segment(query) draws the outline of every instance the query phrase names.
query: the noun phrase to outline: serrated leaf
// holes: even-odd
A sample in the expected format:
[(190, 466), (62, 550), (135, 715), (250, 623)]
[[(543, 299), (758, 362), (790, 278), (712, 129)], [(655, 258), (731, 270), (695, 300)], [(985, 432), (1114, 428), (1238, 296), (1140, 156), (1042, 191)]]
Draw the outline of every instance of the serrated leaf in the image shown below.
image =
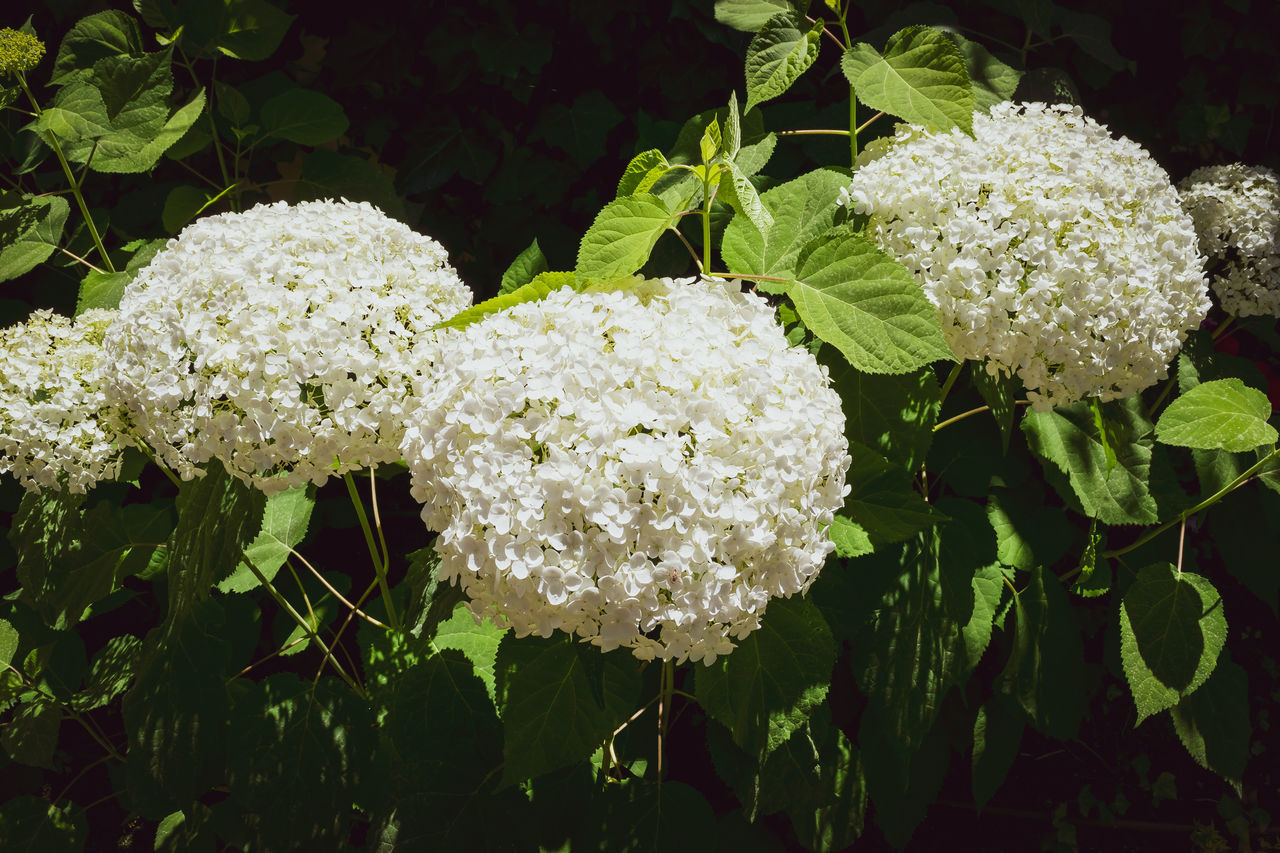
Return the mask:
[(91, 269), (81, 281), (77, 300), (76, 313), (78, 315), (95, 308), (113, 309), (118, 307), (125, 288), (134, 279), (134, 274), (129, 272), (101, 272)]
[(504, 293), (464, 310), (448, 320), (439, 323), (433, 328), (463, 328), (482, 319), (487, 315), (497, 313), (519, 304), (542, 299), (551, 293), (562, 288), (575, 286), (576, 279), (573, 272), (542, 272), (533, 277), (531, 281), (510, 292)]
[(771, 226), (764, 230), (754, 227), (752, 223), (734, 218), (726, 227), (721, 249), (722, 255), (731, 272), (794, 278), (799, 252), (808, 242), (832, 229), (843, 209), (836, 203), (841, 190), (847, 187), (850, 179), (847, 172), (823, 167), (768, 190), (760, 196), (761, 202), (773, 219)]
[(1197, 763), (1225, 779), (1240, 795), (1242, 778), (1249, 756), (1252, 730), (1249, 711), (1248, 678), (1245, 670), (1224, 655), (1210, 677), (1193, 693), (1170, 710), (1175, 730), (1188, 752)]
[(1240, 452), (1275, 443), (1278, 437), (1277, 430), (1266, 422), (1271, 413), (1271, 406), (1266, 394), (1246, 386), (1240, 379), (1231, 378), (1201, 383), (1178, 397), (1165, 409), (1156, 425), (1156, 438), (1166, 444), (1208, 450), (1213, 449)]
[(943, 338), (935, 310), (907, 268), (848, 227), (839, 227), (809, 243), (801, 253), (796, 278), (784, 287), (806, 326), (822, 340), (837, 347), (853, 367), (868, 373), (908, 373), (937, 360), (956, 360)]
[(84, 690), (72, 697), (70, 705), (76, 710), (82, 712), (105, 706), (129, 687), (135, 676), (142, 657), (142, 641), (133, 635), (125, 634), (111, 638), (95, 656)]
[(726, 202), (736, 213), (749, 221), (753, 227), (762, 233), (770, 228), (773, 223), (772, 217), (761, 201), (755, 187), (749, 179), (731, 163), (726, 163), (720, 179), (718, 198)]
[(1015, 620), (1013, 648), (999, 681), (1001, 689), (1016, 699), (1039, 730), (1059, 739), (1075, 738), (1086, 704), (1082, 669), (1083, 653), (1080, 631), (1062, 585), (1055, 575), (1038, 565), (1031, 570), (1029, 583), (1013, 600)]
[(963, 625), (962, 632), (968, 669), (973, 670), (981, 659), (990, 643), (994, 623), (1006, 590), (1005, 575), (998, 565), (983, 566), (975, 572), (971, 582), (973, 593), (973, 609), (968, 621)]
[(760, 759), (783, 744), (827, 695), (836, 651), (831, 631), (818, 609), (806, 598), (795, 596), (771, 601), (760, 629), (748, 634), (731, 654), (695, 671), (695, 692), (706, 713), (729, 728), (735, 742), (750, 755)]
[(1225, 643), (1227, 627), (1220, 595), (1206, 578), (1187, 572), (1177, 573), (1170, 564), (1155, 564), (1143, 568), (1123, 598), (1120, 616), (1121, 638), (1121, 657), (1138, 713), (1138, 724), (1149, 716), (1174, 706), (1191, 694), (1209, 678)]
[(939, 385), (931, 370), (922, 370), (912, 374), (893, 376), (867, 374), (853, 368), (833, 347), (825, 346), (818, 352), (818, 362), (827, 367), (832, 386), (840, 396), (845, 419), (845, 433), (849, 440), (870, 447), (907, 471), (918, 471), (930, 447), (941, 401)]
[(866, 531), (856, 523), (841, 515), (836, 515), (829, 529), (828, 534), (836, 547), (835, 551), (836, 555), (842, 558), (853, 558), (873, 552), (874, 548)]
[(741, 120), (737, 98), (736, 91), (731, 91), (723, 131), (722, 140), (724, 156), (727, 162), (733, 162), (739, 153), (742, 141)]
[(0, 732), (0, 747), (13, 761), (27, 766), (54, 769), (53, 760), (58, 741), (62, 715), (62, 710), (53, 702), (39, 696), (30, 701), (20, 705)]
[(948, 37), (956, 43), (964, 59), (973, 90), (975, 111), (985, 112), (992, 106), (1001, 102), (1011, 100), (1024, 73), (1002, 62), (982, 45), (954, 32), (947, 32)]
[(1030, 570), (1035, 564), (1052, 565), (1065, 553), (1071, 536), (1071, 529), (1059, 507), (1047, 507), (1038, 499), (1037, 488), (1028, 490), (992, 489), (987, 499), (987, 516), (997, 536), (997, 558), (1003, 564), (1022, 571)]
[(792, 7), (769, 19), (749, 44), (746, 56), (746, 84), (748, 100), (745, 108), (748, 112), (761, 103), (784, 93), (817, 58), (824, 25), (822, 20), (809, 24), (802, 13)]
[(341, 105), (321, 92), (299, 88), (293, 88), (276, 95), (265, 102), (261, 110), (262, 131), (264, 135), (294, 142), (303, 145), (316, 146), (335, 139), (347, 130), (349, 122)]
[(868, 44), (857, 43), (846, 50), (841, 61), (842, 70), (860, 101), (869, 107), (901, 118), (909, 123), (947, 130), (957, 126), (972, 137), (972, 116), (975, 102), (964, 56), (954, 42), (939, 30), (922, 26), (912, 26), (895, 33), (888, 41), (883, 55)]
[(0, 282), (13, 279), (28, 272), (49, 258), (58, 247), (69, 212), (69, 203), (60, 196), (23, 197), (18, 202), (10, 192), (0, 197), (6, 208), (0, 212)]
[(890, 463), (874, 451), (852, 441), (849, 450), (852, 460), (847, 479), (851, 487), (842, 512), (865, 530), (876, 545), (902, 541), (920, 531), (948, 520), (946, 516), (938, 511), (915, 491), (911, 476), (908, 472)]
[(699, 143), (699, 148), (702, 164), (709, 164), (721, 152), (722, 144), (722, 137), (718, 119), (714, 118), (707, 126)]
[(604, 206), (582, 239), (578, 255), (576, 272), (580, 278), (599, 280), (614, 280), (634, 273), (644, 265), (658, 239), (675, 221), (676, 217), (661, 198), (646, 192), (616, 199)]
[(649, 149), (634, 156), (625, 169), (619, 181), (615, 197), (621, 197), (641, 193), (648, 193), (670, 168), (670, 164), (659, 149)]
[(60, 805), (41, 797), (24, 795), (8, 798), (0, 807), (0, 836), (10, 849), (48, 853), (78, 853), (83, 850), (88, 834), (88, 823), (83, 809), (69, 800)]
[(1085, 514), (1108, 525), (1149, 524), (1158, 521), (1158, 508), (1148, 485), (1152, 454), (1151, 425), (1142, 414), (1138, 397), (1103, 404), (1102, 410), (1116, 464), (1108, 467), (1106, 454), (1090, 404), (1083, 402), (1057, 408), (1049, 412), (1028, 412), (1021, 422), (1031, 450), (1044, 464), (1049, 482), (1059, 485), (1052, 476), (1056, 471), (1064, 475), (1069, 487), (1063, 499), (1079, 505)]
[(91, 68), (101, 58), (121, 55), (137, 57), (143, 55), (144, 47), (141, 32), (136, 21), (126, 13), (114, 9), (93, 14), (81, 19), (68, 31), (59, 48), (50, 79), (51, 84), (60, 85), (76, 74)]
[(495, 702), (495, 668), (497, 651), (501, 640), (509, 630), (498, 626), (487, 620), (483, 620), (478, 625), (465, 604), (460, 603), (455, 606), (452, 616), (438, 626), (430, 645), (435, 649), (455, 649), (463, 653), (472, 664), (476, 674), (485, 685), (491, 700)]
[(404, 220), (404, 200), (398, 195), (393, 182), (380, 165), (366, 158), (318, 148), (308, 153), (303, 160), (302, 174), (297, 183), (295, 201), (340, 198), (355, 202), (368, 202), (390, 217)]
[(530, 637), (517, 640), (508, 634), (501, 640), (496, 659), (497, 693), (504, 725), (504, 784), (531, 778), (586, 759), (630, 712), (616, 709), (603, 702), (603, 685), (593, 684), (588, 655), (599, 652), (576, 645), (567, 634), (559, 633), (549, 639)]
[(744, 32), (757, 32), (772, 18), (781, 12), (790, 10), (794, 5), (787, 0), (715, 0), (714, 15), (718, 22)]
[[(306, 535), (315, 500), (313, 487), (302, 486), (275, 493), (266, 498), (260, 530), (245, 550), (245, 555), (269, 582), (288, 559), (293, 548), (299, 544)], [(262, 583), (244, 562), (239, 562), (233, 571), (217, 583), (218, 591), (225, 593), (247, 592), (258, 587)]]
[(286, 13), (264, 0), (224, 0), (226, 11), (225, 22), (215, 42), (217, 50), (227, 56), (243, 60), (258, 61), (266, 59), (274, 53), (295, 17)]
[(499, 289), (499, 295), (510, 293), (529, 283), (538, 275), (549, 270), (549, 265), (539, 246), (536, 238), (532, 243), (519, 254), (503, 274)]
[(1003, 451), (1007, 453), (1016, 417), (1016, 409), (1015, 400), (1020, 383), (1015, 376), (992, 375), (977, 361), (970, 363), (970, 371), (974, 386), (988, 406), (1000, 430)]

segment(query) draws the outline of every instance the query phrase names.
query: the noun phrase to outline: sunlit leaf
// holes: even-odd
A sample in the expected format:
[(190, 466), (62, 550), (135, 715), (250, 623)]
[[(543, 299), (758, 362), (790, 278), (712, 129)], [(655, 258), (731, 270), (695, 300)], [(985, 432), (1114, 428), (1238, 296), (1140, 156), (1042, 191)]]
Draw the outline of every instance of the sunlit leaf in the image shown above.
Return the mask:
[(1156, 438), (1165, 444), (1202, 449), (1218, 449), (1239, 453), (1276, 442), (1278, 433), (1267, 421), (1271, 414), (1271, 406), (1265, 394), (1247, 386), (1239, 379), (1232, 378), (1201, 383), (1178, 397), (1162, 413), (1156, 426)]
[(798, 10), (788, 9), (769, 19), (749, 44), (746, 56), (746, 84), (748, 100), (745, 108), (748, 112), (761, 103), (784, 93), (817, 58), (820, 40), (824, 25), (821, 19), (810, 24)]
[(845, 50), (841, 64), (844, 73), (860, 101), (870, 107), (899, 117), (912, 124), (929, 126), (942, 130), (958, 127), (971, 136), (974, 98), (964, 56), (954, 42), (939, 30), (922, 26), (912, 26), (895, 33), (887, 42), (883, 55), (867, 43), (858, 43)]

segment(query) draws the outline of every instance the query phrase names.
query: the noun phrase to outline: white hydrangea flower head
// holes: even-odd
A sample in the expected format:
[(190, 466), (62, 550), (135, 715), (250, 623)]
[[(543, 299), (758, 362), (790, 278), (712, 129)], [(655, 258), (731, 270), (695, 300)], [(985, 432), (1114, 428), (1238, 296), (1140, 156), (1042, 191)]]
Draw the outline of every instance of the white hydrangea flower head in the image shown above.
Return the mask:
[(411, 488), (442, 557), (441, 575), (465, 588), (473, 615), (513, 626), (517, 636), (569, 631), (605, 650), (626, 647), (637, 657), (711, 662), (756, 627), (771, 598), (805, 592), (833, 548), (826, 530), (846, 494), (845, 475), (850, 464), (840, 399), (810, 352), (789, 346), (768, 304), (733, 283), (667, 279), (638, 282), (632, 290), (579, 293), (567, 288), (487, 317), (436, 342), (438, 371), (419, 381), (402, 448), (411, 473)]
[(94, 308), (73, 319), (47, 310), (37, 310), (25, 322), (0, 330), (0, 473), (12, 473), (30, 492), (48, 488), (81, 494), (102, 480), (116, 477), (122, 461), (122, 448), (129, 440), (117, 434), (119, 419), (113, 416), (104, 389), (108, 361), (103, 358), (102, 340), (116, 312)]
[(1036, 409), (1043, 410), (1094, 395), (1103, 401), (1126, 397), (1160, 380), (1189, 332), (1200, 325), (1210, 306), (1194, 229), (1166, 173), (1139, 144), (1111, 133), (1074, 106), (1003, 102), (974, 117), (974, 135), (905, 129), (888, 152), (855, 171), (846, 202), (870, 217), (867, 234), (914, 273), (939, 313), (946, 339), (958, 357), (985, 361), (989, 373), (1017, 373)]
[(126, 289), (105, 346), (115, 369), (111, 391), (129, 413), (139, 436), (185, 480), (201, 475), (204, 463), (218, 458), (234, 476), (269, 492), (398, 459), (404, 402), (418, 365), (412, 358), (413, 348), (436, 324), (472, 304), (472, 294), (449, 265), (444, 247), (364, 203), (317, 201), (290, 206), (282, 202), (198, 220), (172, 239)]
[(1200, 247), (1208, 257), (1211, 269), (1210, 284), (1225, 312), (1240, 317), (1259, 315), (1280, 316), (1280, 177), (1270, 168), (1236, 164), (1203, 167), (1196, 170), (1179, 184), (1184, 207), (1193, 219), (1200, 241)]

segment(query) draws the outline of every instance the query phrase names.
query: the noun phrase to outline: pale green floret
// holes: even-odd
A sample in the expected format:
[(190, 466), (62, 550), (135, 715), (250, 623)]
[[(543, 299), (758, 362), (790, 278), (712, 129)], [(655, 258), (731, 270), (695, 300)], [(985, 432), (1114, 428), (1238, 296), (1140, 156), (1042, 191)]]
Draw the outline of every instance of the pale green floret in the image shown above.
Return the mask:
[(35, 67), (46, 52), (45, 45), (35, 36), (9, 28), (2, 28), (0, 32), (0, 73), (9, 74), (17, 74)]

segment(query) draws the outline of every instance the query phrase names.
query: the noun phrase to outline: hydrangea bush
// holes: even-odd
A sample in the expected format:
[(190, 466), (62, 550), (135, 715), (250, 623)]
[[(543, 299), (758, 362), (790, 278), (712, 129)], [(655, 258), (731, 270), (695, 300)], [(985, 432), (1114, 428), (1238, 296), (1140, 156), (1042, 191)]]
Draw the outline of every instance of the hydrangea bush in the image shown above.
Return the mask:
[[(1179, 815), (1226, 824), (1250, 850), (1280, 787), (1269, 754), (1280, 704), (1264, 689), (1277, 603), (1273, 531), (1280, 529), (1280, 446), (1264, 375), (1280, 339), (1261, 317), (1275, 241), (1274, 174), (1228, 168), (1194, 175), (1180, 199), (1155, 159), (1075, 106), (1043, 102), (1047, 72), (1022, 77), (1037, 38), (1109, 56), (1102, 19), (1043, 5), (999, 56), (952, 30), (913, 25), (874, 45), (852, 38), (849, 1), (716, 0), (715, 18), (749, 35), (744, 93), (688, 120), (667, 149), (636, 152), (573, 253), (530, 244), (475, 306), (440, 243), (405, 222), (441, 223), (439, 171), (458, 161), (473, 178), (492, 166), (433, 101), (420, 160), (392, 181), (371, 152), (396, 121), (359, 131), (335, 101), (301, 83), (325, 52), (309, 30), (304, 56), (243, 86), (237, 65), (270, 56), (294, 19), (266, 1), (139, 5), (141, 16), (105, 9), (74, 25), (49, 63), (34, 32), (0, 30), (0, 114), (15, 143), (1, 151), (14, 190), (0, 195), (0, 276), (77, 315), (37, 310), (0, 337), (0, 485), (12, 521), (0, 557), (1, 847), (28, 850), (491, 850), (841, 849), (887, 846), (953, 847), (967, 825), (1018, 849), (1073, 842), (1073, 819), (1106, 834), (1075, 756), (1095, 752), (1142, 776), (1111, 802), (1144, 831), (1176, 795)], [(773, 102), (819, 61), (850, 90), (834, 128), (810, 127), (830, 110), (774, 110)], [(589, 152), (592, 123), (610, 112), (585, 97), (552, 109), (547, 143)], [(1215, 278), (1233, 268), (1251, 283), (1209, 305), (1201, 249)], [(1017, 785), (1019, 837), (983, 806)], [(970, 789), (973, 816), (925, 819), (940, 790), (957, 803)], [(499, 184), (531, 161), (504, 126)], [(815, 167), (796, 173), (816, 135), (839, 138)], [(526, 69), (524, 31), (498, 66)], [(805, 126), (770, 130), (764, 116), (806, 116)], [(396, 195), (429, 185), (424, 212)]]
[(440, 575), (465, 589), (474, 615), (512, 626), (517, 636), (567, 630), (606, 650), (626, 646), (638, 657), (712, 662), (758, 625), (771, 598), (807, 591), (834, 546), (826, 532), (847, 491), (843, 478), (849, 464), (840, 401), (811, 353), (788, 345), (772, 309), (758, 296), (740, 293), (736, 281), (644, 281), (620, 291), (580, 293), (565, 287), (539, 301), (522, 303), (438, 340), (425, 360), (445, 366), (418, 380), (403, 447), (426, 526), (439, 531)]
[(424, 365), (410, 358), (415, 346), (437, 324), (471, 304), (471, 293), (450, 266), (444, 248), (364, 203), (327, 202), (277, 203), (200, 219), (167, 244), (127, 287), (103, 347), (113, 368), (109, 385), (112, 400), (129, 414), (136, 431), (182, 479), (199, 476), (210, 459), (219, 459), (231, 473), (269, 492), (398, 459), (404, 401), (411, 379)]
[(1224, 311), (1233, 316), (1280, 316), (1280, 178), (1272, 169), (1235, 164), (1202, 167), (1194, 171), (1178, 185), (1184, 207), (1193, 219), (1201, 248), (1211, 263), (1210, 284)]
[(1016, 373), (1041, 411), (1092, 396), (1104, 401), (1128, 397), (1161, 379), (1188, 334), (1202, 323), (1210, 305), (1193, 227), (1163, 169), (1135, 141), (1115, 137), (1075, 106), (1002, 102), (974, 115), (972, 136), (955, 127), (945, 133), (903, 128), (885, 153), (855, 172), (847, 197), (854, 210), (870, 217), (868, 235), (915, 273), (939, 313), (948, 344), (959, 358), (984, 361), (989, 372)]

